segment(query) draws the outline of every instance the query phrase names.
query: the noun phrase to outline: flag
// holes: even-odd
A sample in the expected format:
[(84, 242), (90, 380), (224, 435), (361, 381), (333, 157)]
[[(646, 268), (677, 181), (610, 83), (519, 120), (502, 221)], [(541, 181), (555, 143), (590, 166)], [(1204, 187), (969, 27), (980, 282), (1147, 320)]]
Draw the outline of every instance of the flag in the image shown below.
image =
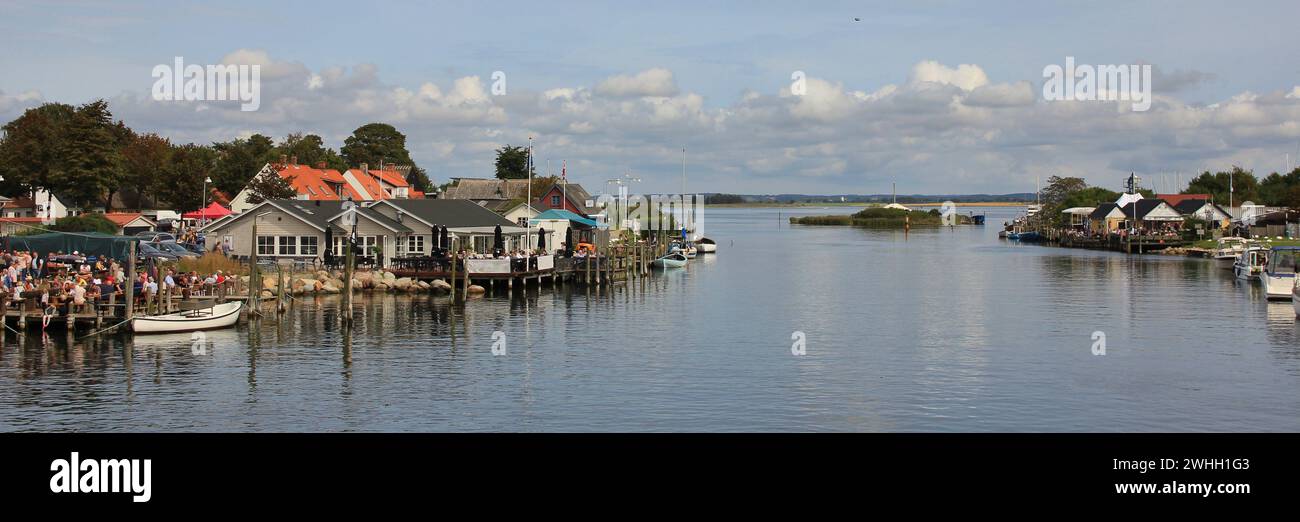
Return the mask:
[(562, 161), (562, 179), (567, 181), (567, 160)]

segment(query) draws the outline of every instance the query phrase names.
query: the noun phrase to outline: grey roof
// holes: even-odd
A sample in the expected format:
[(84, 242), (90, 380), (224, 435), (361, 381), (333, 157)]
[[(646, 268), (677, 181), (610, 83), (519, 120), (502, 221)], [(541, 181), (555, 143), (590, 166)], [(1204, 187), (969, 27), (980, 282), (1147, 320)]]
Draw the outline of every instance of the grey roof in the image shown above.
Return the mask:
[(1118, 206), (1114, 203), (1103, 203), (1098, 206), (1089, 216), (1090, 219), (1095, 220), (1099, 220), (1103, 219), (1113, 210)]
[(1136, 204), (1137, 219), (1143, 219), (1162, 204), (1167, 205), (1164, 200), (1151, 198), (1149, 199), (1142, 199), (1125, 205), (1122, 210), (1125, 216), (1132, 218), (1134, 214), (1133, 206)]
[(461, 199), (388, 199), (374, 204), (391, 204), (427, 223), (451, 227), (500, 226), (513, 226), (516, 224), (499, 214), (472, 201)]
[(464, 199), (479, 200), (502, 199), (507, 200), (527, 197), (528, 179), (511, 179), (507, 180), (478, 178), (459, 178), (454, 186), (448, 187), (444, 199)]
[[(294, 214), (305, 221), (323, 229), (327, 226), (332, 226), (337, 231), (344, 231), (338, 224), (330, 224), (329, 220), (343, 212), (343, 201), (333, 200), (308, 200), (288, 199), (286, 200), (276, 200), (269, 202), (277, 207)], [(366, 217), (390, 228), (403, 232), (412, 232), (411, 228), (367, 207), (358, 205), (358, 212)]]
[(1206, 205), (1213, 205), (1214, 208), (1226, 215), (1231, 215), (1229, 212), (1216, 204), (1214, 204), (1207, 200), (1197, 199), (1187, 199), (1178, 203), (1174, 208), (1181, 214), (1187, 215), (1198, 212)]

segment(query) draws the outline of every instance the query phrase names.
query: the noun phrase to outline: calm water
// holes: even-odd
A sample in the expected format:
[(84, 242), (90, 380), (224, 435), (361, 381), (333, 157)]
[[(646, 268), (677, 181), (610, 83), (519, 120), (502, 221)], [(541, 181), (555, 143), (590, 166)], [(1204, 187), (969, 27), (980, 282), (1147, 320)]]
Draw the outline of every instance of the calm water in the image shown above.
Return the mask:
[[(208, 354), (194, 356), (189, 335), (73, 340), (29, 335), (21, 346), (11, 332), (0, 352), (0, 431), (577, 431), (600, 430), (671, 431), (1300, 431), (1300, 333), (1290, 303), (1267, 303), (1257, 285), (1242, 284), (1204, 260), (1013, 245), (996, 239), (997, 226), (1015, 210), (988, 209), (990, 226), (902, 232), (785, 226), (790, 209), (709, 209), (705, 225), (721, 251), (637, 287), (604, 294), (547, 290), (520, 298), (491, 297), (452, 307), (445, 298), (385, 296), (358, 302), (357, 327), (348, 341), (337, 327), (338, 299), (300, 300), (289, 315), (208, 334)], [(1107, 355), (1092, 356), (1093, 331), (1105, 332)], [(506, 355), (492, 355), (493, 331), (506, 332)], [(791, 354), (793, 331), (805, 335), (807, 355)], [(802, 215), (853, 211), (834, 208), (795, 210)]]

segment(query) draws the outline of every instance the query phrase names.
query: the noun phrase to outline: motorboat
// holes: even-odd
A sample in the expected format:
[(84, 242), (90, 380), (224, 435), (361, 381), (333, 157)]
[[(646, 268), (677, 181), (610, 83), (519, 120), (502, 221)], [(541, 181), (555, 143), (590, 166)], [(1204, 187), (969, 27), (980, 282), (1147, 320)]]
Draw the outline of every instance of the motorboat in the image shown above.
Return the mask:
[(211, 307), (180, 311), (168, 314), (139, 316), (132, 319), (131, 327), (135, 333), (160, 333), (183, 332), (224, 328), (234, 325), (238, 320), (243, 303), (238, 300), (226, 303), (216, 304)]
[(652, 266), (663, 268), (679, 268), (684, 267), (687, 263), (687, 258), (685, 254), (680, 251), (674, 251), (652, 261)]
[(1264, 269), (1260, 277), (1264, 284), (1267, 299), (1289, 299), (1293, 296), (1296, 271), (1297, 256), (1300, 255), (1300, 247), (1288, 246), (1274, 246), (1267, 254), (1267, 261)]
[(709, 253), (716, 253), (717, 249), (716, 241), (706, 237), (703, 237), (696, 242), (698, 252), (702, 254)]
[(1238, 279), (1247, 280), (1259, 280), (1267, 262), (1268, 248), (1257, 245), (1249, 245), (1237, 258), (1233, 266), (1234, 274)]
[(1219, 239), (1214, 250), (1212, 251), (1211, 256), (1221, 268), (1232, 269), (1238, 256), (1246, 250), (1246, 239), (1238, 237), (1224, 237)]

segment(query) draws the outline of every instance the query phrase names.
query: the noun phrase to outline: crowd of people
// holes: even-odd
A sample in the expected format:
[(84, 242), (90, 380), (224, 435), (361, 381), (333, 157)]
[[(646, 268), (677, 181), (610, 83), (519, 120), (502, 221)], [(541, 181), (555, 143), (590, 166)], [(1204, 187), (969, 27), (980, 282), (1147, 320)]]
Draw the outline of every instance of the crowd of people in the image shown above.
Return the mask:
[[(36, 252), (22, 251), (0, 251), (0, 305), (5, 311), (25, 306), (30, 310), (40, 310), (46, 315), (61, 315), (92, 311), (94, 307), (108, 302), (113, 295), (120, 304), (125, 298), (126, 273), (123, 265), (115, 260), (75, 253), (54, 252), (44, 256)], [(165, 289), (169, 289), (187, 299), (195, 296), (214, 295), (219, 289), (233, 284), (234, 280), (219, 270), (209, 274), (200, 274), (196, 271), (180, 272), (173, 268), (163, 270), (160, 275), (158, 267), (146, 265), (131, 283), (138, 302)]]

